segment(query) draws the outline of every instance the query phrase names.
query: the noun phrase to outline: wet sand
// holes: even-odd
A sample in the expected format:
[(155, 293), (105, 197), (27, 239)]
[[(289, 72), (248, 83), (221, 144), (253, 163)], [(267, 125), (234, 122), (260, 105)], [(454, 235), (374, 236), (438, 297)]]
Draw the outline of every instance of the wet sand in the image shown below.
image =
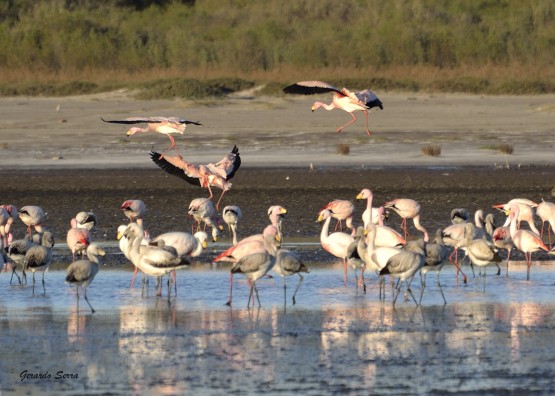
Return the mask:
[[(364, 187), (372, 188), (378, 204), (397, 197), (411, 197), (421, 202), (425, 227), (432, 232), (449, 224), (450, 209), (463, 206), (473, 212), (516, 197), (551, 200), (555, 179), (555, 158), (553, 154), (555, 97), (476, 97), (461, 95), (379, 95), (388, 110), (370, 115), (373, 138), (364, 137), (362, 118), (339, 135), (332, 131), (349, 116), (340, 112), (311, 114), (309, 98), (231, 98), (227, 103), (135, 102), (118, 94), (82, 98), (2, 98), (0, 110), (5, 121), (0, 130), (6, 140), (0, 151), (2, 203), (42, 206), (48, 213), (47, 227), (53, 231), (57, 241), (54, 263), (46, 278), (47, 293), (31, 297), (31, 286), (9, 287), (9, 274), (0, 274), (0, 350), (2, 354), (1, 393), (39, 392), (194, 393), (209, 394), (233, 393), (376, 394), (467, 392), (519, 392), (552, 393), (554, 389), (552, 364), (553, 312), (554, 263), (549, 256), (536, 254), (531, 281), (526, 281), (522, 256), (513, 252), (509, 278), (489, 269), (485, 293), (471, 280), (469, 286), (456, 285), (452, 266), (440, 274), (448, 304), (444, 307), (431, 274), (422, 309), (402, 300), (393, 310), (389, 294), (385, 302), (377, 301), (375, 277), (369, 280), (369, 294), (356, 293), (349, 273), (349, 287), (343, 288), (340, 265), (317, 244), (321, 224), (315, 223), (318, 209), (334, 198), (351, 199)], [(184, 114), (206, 124), (177, 139), (180, 153), (195, 161), (218, 161), (233, 144), (238, 144), (244, 161), (221, 205), (236, 204), (243, 208), (244, 218), (238, 229), (241, 237), (260, 232), (267, 221), (267, 207), (279, 203), (290, 210), (284, 224), (285, 246), (298, 250), (313, 272), (306, 274), (296, 307), (284, 306), (280, 279), (268, 279), (261, 286), (262, 309), (246, 310), (247, 287), (243, 279), (237, 281), (237, 302), (231, 310), (223, 305), (227, 297), (228, 268), (210, 265), (211, 258), (230, 244), (225, 234), (178, 276), (179, 293), (169, 306), (165, 297), (141, 296), (140, 288), (128, 289), (132, 268), (118, 252), (115, 242), (116, 226), (126, 221), (118, 207), (128, 198), (144, 199), (149, 209), (146, 224), (152, 235), (171, 230), (190, 230), (192, 223), (186, 213), (190, 201), (207, 193), (157, 169), (147, 156), (152, 144), (162, 150), (168, 142), (159, 134), (124, 138), (125, 128), (100, 123), (98, 117), (125, 117), (138, 114)], [(94, 210), (100, 221), (92, 237), (109, 247), (109, 255), (88, 294), (98, 312), (92, 316), (83, 299), (77, 310), (74, 289), (63, 284), (63, 270), (71, 260), (64, 242), (70, 218), (82, 210)], [(484, 147), (508, 141), (515, 145), (515, 154), (506, 157)], [(442, 145), (442, 157), (424, 157), (419, 148), (425, 142)], [(51, 379), (19, 379), (22, 371), (51, 374)], [(351, 147), (350, 155), (335, 155), (335, 145), (346, 141)], [(79, 379), (54, 379), (59, 371), (79, 375)], [(16, 238), (24, 234), (22, 223), (15, 226)], [(399, 218), (392, 214), (388, 224), (398, 226)], [(359, 215), (366, 203), (356, 202)], [(297, 281), (288, 278), (289, 292)], [(504, 221), (503, 214), (496, 212), (496, 221)]]

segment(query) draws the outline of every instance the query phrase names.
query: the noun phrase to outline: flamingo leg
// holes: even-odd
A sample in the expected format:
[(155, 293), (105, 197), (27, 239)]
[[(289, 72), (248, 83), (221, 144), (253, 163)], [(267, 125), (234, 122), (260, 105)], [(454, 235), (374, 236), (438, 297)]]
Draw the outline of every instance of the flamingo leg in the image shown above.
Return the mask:
[(346, 287), (347, 281), (347, 262), (345, 258), (343, 259), (344, 265), (344, 287)]
[(225, 192), (224, 189), (221, 194), (219, 199), (216, 204), (216, 209), (219, 210), (219, 206), (221, 199), (222, 199)]
[(226, 301), (226, 305), (231, 306), (232, 304), (232, 292), (233, 278), (233, 274), (234, 273), (230, 272), (230, 286), (229, 290), (230, 290), (229, 294), (229, 298), (227, 302)]
[(531, 260), (531, 252), (529, 253), (525, 253), (526, 260), (527, 264), (527, 278), (528, 282), (530, 280), (530, 276)]
[(138, 267), (135, 266), (133, 277), (131, 282), (130, 287), (131, 288), (133, 287), (136, 276), (138, 271)]
[(357, 120), (356, 116), (352, 113), (349, 113), (353, 119), (351, 120), (345, 124), (339, 127), (336, 132), (339, 133), (347, 126), (356, 121)]
[(295, 297), (304, 279), (302, 275), (299, 272), (298, 274), (300, 278), (293, 296), (292, 299), (293, 305), (297, 304), (296, 303)]
[(85, 292), (84, 297), (87, 303), (91, 309), (91, 313), (95, 313), (96, 312), (93, 308), (88, 299), (87, 296), (86, 291), (87, 293), (87, 289), (85, 287)]
[(160, 155), (159, 159), (162, 159), (166, 153), (174, 147), (175, 147), (175, 142), (174, 138), (170, 135), (167, 135), (170, 140), (170, 146)]
[(368, 116), (368, 111), (364, 110), (365, 115), (366, 119), (366, 131), (368, 136), (371, 136), (371, 130), (370, 132), (368, 124), (368, 120), (369, 114)]

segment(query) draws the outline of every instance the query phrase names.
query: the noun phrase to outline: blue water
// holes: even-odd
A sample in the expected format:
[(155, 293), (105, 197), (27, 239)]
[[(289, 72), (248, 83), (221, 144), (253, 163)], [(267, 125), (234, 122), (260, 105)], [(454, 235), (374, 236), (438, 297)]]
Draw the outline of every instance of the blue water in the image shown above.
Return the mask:
[[(277, 393), (325, 394), (332, 393), (376, 394), (427, 393), (447, 391), (473, 392), (554, 391), (555, 283), (554, 262), (543, 262), (532, 266), (531, 281), (526, 281), (525, 265), (511, 265), (509, 277), (494, 275), (494, 268), (489, 268), (485, 290), (473, 278), (468, 267), (469, 285), (457, 284), (453, 266), (446, 267), (440, 276), (447, 303), (444, 307), (434, 274), (428, 274), (428, 283), (421, 308), (401, 296), (393, 308), (389, 283), (385, 302), (378, 300), (376, 275), (367, 273), (367, 295), (356, 291), (353, 272), (350, 268), (347, 288), (344, 284), (341, 264), (313, 266), (297, 294), (297, 305), (290, 302), (298, 277), (287, 278), (288, 296), (284, 304), (282, 279), (277, 277), (261, 279), (258, 283), (262, 308), (247, 309), (248, 287), (244, 278), (236, 275), (233, 307), (227, 307), (229, 273), (226, 267), (206, 265), (179, 271), (177, 297), (172, 296), (168, 304), (166, 286), (161, 297), (157, 297), (152, 282), (147, 292), (142, 293), (139, 276), (134, 288), (129, 289), (132, 271), (102, 268), (87, 292), (89, 300), (97, 312), (93, 315), (82, 297), (77, 305), (76, 288), (65, 284), (63, 270), (46, 272), (46, 296), (42, 292), (39, 274), (34, 297), (29, 276), (26, 287), (9, 286), (9, 274), (0, 274), (0, 376), (2, 393), (37, 392), (69, 393), (94, 391), (133, 394), (195, 393), (204, 394), (238, 393), (242, 394)], [(417, 300), (421, 291), (419, 278), (415, 278), (412, 288)], [(24, 374), (43, 373), (47, 378), (20, 378)], [(65, 374), (79, 378), (56, 378)]]

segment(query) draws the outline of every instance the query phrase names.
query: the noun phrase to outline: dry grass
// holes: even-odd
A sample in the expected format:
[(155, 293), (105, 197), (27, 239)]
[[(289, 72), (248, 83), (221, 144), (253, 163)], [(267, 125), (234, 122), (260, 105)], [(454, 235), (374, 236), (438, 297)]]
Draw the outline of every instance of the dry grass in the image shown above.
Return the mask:
[(336, 154), (343, 155), (349, 155), (350, 151), (350, 146), (347, 144), (341, 143), (336, 145)]
[(441, 146), (437, 145), (426, 145), (421, 148), (422, 153), (426, 156), (438, 157), (441, 156)]

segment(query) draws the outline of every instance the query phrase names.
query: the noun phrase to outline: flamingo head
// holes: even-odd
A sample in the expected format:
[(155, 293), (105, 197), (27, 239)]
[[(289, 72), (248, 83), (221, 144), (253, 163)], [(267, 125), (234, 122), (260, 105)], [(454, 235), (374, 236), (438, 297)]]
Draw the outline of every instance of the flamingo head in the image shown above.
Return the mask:
[(364, 189), (357, 195), (356, 199), (360, 200), (363, 199), (367, 199), (373, 197), (373, 196), (372, 192), (368, 189)]
[(133, 127), (128, 130), (126, 135), (129, 137), (135, 134), (143, 131), (143, 129), (138, 127)]
[(316, 102), (312, 105), (311, 110), (313, 112), (318, 109), (324, 104), (320, 102)]
[(502, 212), (506, 214), (507, 215), (509, 215), (509, 211), (505, 204), (495, 204), (497, 205), (492, 205), (492, 208), (497, 209)]
[(330, 217), (331, 217), (331, 213), (329, 210), (325, 209), (320, 212), (318, 217), (317, 222), (321, 222)]

